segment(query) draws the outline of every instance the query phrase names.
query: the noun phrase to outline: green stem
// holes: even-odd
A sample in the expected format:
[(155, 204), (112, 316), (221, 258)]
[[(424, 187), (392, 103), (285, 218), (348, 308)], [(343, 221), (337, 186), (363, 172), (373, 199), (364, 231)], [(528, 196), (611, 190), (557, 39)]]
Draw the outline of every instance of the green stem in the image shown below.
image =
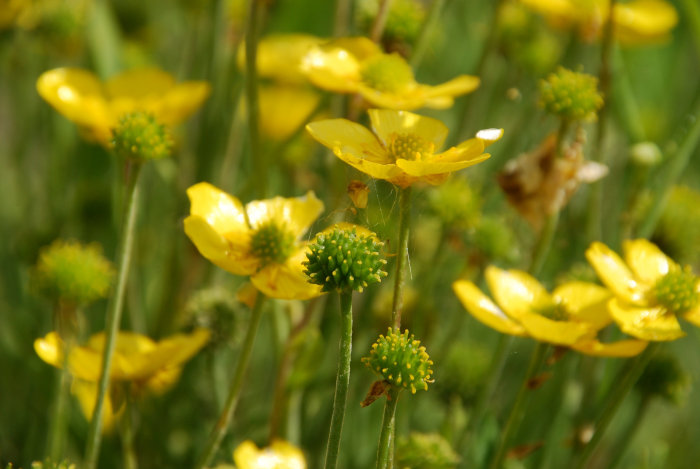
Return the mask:
[(545, 357), (545, 353), (548, 348), (548, 344), (538, 342), (531, 356), (527, 371), (514, 402), (502, 433), (500, 441), (494, 457), (489, 467), (492, 469), (500, 469), (501, 467), (511, 438), (515, 433), (520, 422), (526, 401), (529, 396), (529, 382), (536, 374), (540, 368)]
[(402, 309), (403, 305), (403, 290), (405, 283), (406, 266), (408, 258), (408, 244), (410, 227), (411, 207), (410, 203), (411, 195), (411, 187), (400, 189), (400, 211), (399, 234), (397, 250), (397, 255), (396, 272), (392, 305), (392, 326), (400, 331)]
[(124, 455), (124, 469), (137, 469), (138, 467), (136, 453), (134, 449), (133, 411), (133, 403), (130, 386), (125, 386), (125, 404), (124, 413), (121, 419), (121, 430), (122, 448)]
[(661, 216), (672, 190), (673, 186), (686, 169), (700, 138), (700, 101), (699, 99), (692, 114), (694, 121), (690, 130), (686, 136), (675, 154), (671, 157), (665, 179), (662, 181), (661, 186), (654, 195), (649, 212), (638, 229), (636, 235), (642, 238), (648, 238), (652, 235)]
[(372, 41), (377, 43), (380, 42), (385, 28), (388, 16), (393, 0), (381, 0), (379, 6), (378, 12), (371, 27), (370, 38)]
[(211, 433), (204, 451), (196, 465), (196, 469), (202, 469), (210, 463), (229, 427), (243, 387), (245, 375), (249, 365), (256, 334), (261, 320), (263, 307), (266, 297), (259, 292), (251, 314), (250, 320), (244, 341), (232, 380), (229, 387), (229, 392), (222, 412)]
[(628, 448), (646, 415), (651, 401), (651, 396), (643, 396), (640, 401), (634, 414), (634, 417), (628, 426), (622, 434), (622, 438), (615, 446), (614, 456), (608, 466), (608, 469), (615, 469), (622, 460)]
[[(70, 386), (70, 374), (65, 363), (60, 372), (60, 376), (57, 388), (57, 394), (53, 418), (51, 422), (49, 438), (49, 455), (53, 461), (58, 461), (62, 460), (64, 447), (64, 440), (66, 421), (66, 411), (68, 404), (68, 397)], [(67, 348), (65, 346), (64, 357), (68, 356)]]
[(344, 417), (346, 406), (350, 375), (351, 354), (352, 344), (352, 290), (346, 291), (340, 293), (341, 330), (340, 351), (332, 415), (325, 461), (324, 465), (325, 469), (332, 469), (337, 467), (337, 463)]
[(351, 0), (336, 0), (334, 19), (333, 36), (336, 37), (343, 37), (348, 35), (349, 19), (351, 16)]
[(96, 467), (101, 442), (103, 409), (109, 388), (111, 364), (122, 314), (129, 270), (134, 246), (136, 216), (138, 209), (139, 190), (138, 183), (141, 167), (141, 162), (127, 161), (125, 165), (127, 177), (126, 186), (125, 216), (118, 251), (118, 268), (117, 281), (114, 293), (108, 304), (106, 324), (106, 338), (98, 388), (98, 396), (92, 416), (88, 437), (85, 460), (85, 469), (92, 469)]
[(108, 0), (98, 0), (91, 3), (88, 14), (88, 21), (86, 21), (86, 34), (92, 60), (99, 76), (104, 79), (112, 76), (118, 73), (121, 68), (121, 40), (119, 28), (114, 13)]
[(439, 18), (446, 0), (433, 0), (414, 46), (414, 50), (411, 56), (410, 63), (414, 70), (418, 68), (424, 56), (427, 49), (428, 41), (438, 23)]
[(620, 371), (617, 378), (614, 382), (613, 388), (609, 394), (595, 428), (593, 436), (586, 446), (583, 449), (575, 469), (581, 469), (585, 468), (589, 460), (624, 399), (647, 365), (658, 347), (658, 343), (650, 343), (642, 354), (633, 359), (627, 361), (626, 365)]
[(261, 150), (259, 132), (259, 107), (258, 96), (257, 59), (258, 21), (260, 0), (249, 0), (248, 20), (245, 43), (246, 59), (246, 71), (245, 88), (251, 156), (256, 182), (257, 196), (262, 198), (266, 197), (268, 188), (267, 181), (267, 171), (268, 167), (265, 154)]
[(392, 386), (388, 393), (385, 405), (377, 455), (377, 460), (376, 469), (388, 469), (390, 466), (390, 462), (393, 458), (391, 453), (394, 446), (395, 424), (395, 415), (399, 392)]
[(700, 60), (700, 4), (695, 0), (682, 0), (682, 4), (685, 11), (684, 20), (690, 25), (695, 45), (696, 53)]

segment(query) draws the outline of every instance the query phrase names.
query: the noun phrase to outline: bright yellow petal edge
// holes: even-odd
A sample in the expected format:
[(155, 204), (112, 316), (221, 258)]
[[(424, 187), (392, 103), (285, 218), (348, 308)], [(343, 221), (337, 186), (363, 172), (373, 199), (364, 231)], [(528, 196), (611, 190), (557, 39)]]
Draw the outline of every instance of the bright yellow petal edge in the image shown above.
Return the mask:
[(233, 457), (235, 463), (238, 469), (306, 469), (307, 465), (302, 451), (298, 448), (290, 443), (280, 440), (276, 440), (267, 448), (259, 449), (252, 441), (248, 440), (242, 443), (234, 450)]

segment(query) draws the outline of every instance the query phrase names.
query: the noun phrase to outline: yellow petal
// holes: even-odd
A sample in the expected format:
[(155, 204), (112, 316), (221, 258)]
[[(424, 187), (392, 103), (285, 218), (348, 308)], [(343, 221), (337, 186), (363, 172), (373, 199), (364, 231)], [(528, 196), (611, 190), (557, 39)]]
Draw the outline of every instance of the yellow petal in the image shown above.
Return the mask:
[(357, 92), (361, 80), (360, 65), (357, 58), (345, 49), (337, 48), (328, 49), (319, 47), (314, 47), (305, 55), (302, 61), (301, 69), (308, 79), (316, 86), (323, 89), (335, 92), (346, 93)]
[(693, 308), (682, 315), (684, 319), (688, 321), (694, 325), (700, 328), (700, 305), (698, 305)]
[(276, 197), (271, 199), (252, 201), (246, 205), (247, 218), (253, 231), (270, 220), (274, 220), (279, 226), (289, 230), (297, 240), (302, 236), (323, 211), (324, 205), (315, 195), (313, 191), (309, 191), (305, 196), (293, 198)]
[(493, 143), (501, 139), (504, 133), (504, 129), (500, 128), (490, 128), (488, 129), (483, 129), (477, 132), (475, 138), (479, 139), (483, 143), (485, 148), (489, 146)]
[(182, 367), (171, 367), (159, 370), (145, 380), (142, 384), (143, 388), (149, 392), (158, 395), (162, 394), (173, 387), (181, 375), (182, 371)]
[(306, 246), (300, 249), (283, 264), (271, 264), (263, 268), (257, 273), (251, 277), (251, 281), (256, 288), (268, 297), (280, 299), (291, 299), (304, 300), (316, 297), (322, 295), (321, 286), (310, 284), (304, 272), (304, 267), (301, 262), (306, 261)]
[(463, 142), (456, 147), (452, 147), (441, 153), (435, 154), (423, 160), (442, 163), (453, 162), (457, 162), (471, 159), (482, 155), (485, 147), (483, 141), (480, 139), (474, 138)]
[(359, 158), (350, 153), (343, 153), (338, 149), (334, 152), (337, 157), (358, 170), (367, 174), (376, 179), (383, 179), (398, 185), (402, 187), (406, 187), (416, 181), (416, 179), (408, 175), (394, 164), (388, 164), (376, 163), (366, 159)]
[[(408, 83), (402, 90), (395, 92), (381, 91), (363, 83), (359, 83), (355, 91), (361, 95), (364, 99), (374, 107), (389, 110), (399, 111), (400, 110), (406, 111), (415, 110), (429, 105), (428, 101), (418, 83)], [(433, 98), (430, 103), (432, 108), (441, 109), (450, 107), (453, 103), (453, 99), (448, 97)]]
[(644, 292), (643, 288), (634, 277), (632, 273), (619, 256), (602, 243), (598, 242), (594, 242), (587, 250), (585, 254), (588, 261), (594, 269), (600, 279), (613, 293), (629, 303), (638, 303), (644, 301)]
[(613, 321), (607, 309), (607, 303), (612, 294), (608, 289), (591, 283), (576, 281), (569, 282), (558, 287), (553, 291), (552, 296), (557, 303), (563, 306), (569, 318), (590, 324), (597, 330), (602, 329)]
[(235, 464), (238, 469), (306, 469), (307, 466), (302, 451), (289, 443), (279, 440), (275, 440), (269, 448), (258, 449), (254, 443), (248, 440), (243, 442), (234, 450), (233, 457)]
[(662, 307), (651, 307), (645, 308), (632, 306), (622, 303), (615, 298), (609, 301), (609, 309), (612, 316), (622, 331), (629, 335), (648, 341), (670, 341), (682, 337), (686, 334), (682, 331), (675, 315), (669, 313)]
[(529, 313), (523, 313), (519, 315), (518, 320), (530, 336), (539, 341), (564, 346), (570, 346), (578, 342), (583, 338), (590, 335), (594, 330), (592, 326), (588, 324), (569, 321), (554, 321), (539, 314)]
[(518, 323), (507, 316), (485, 295), (471, 282), (463, 280), (457, 280), (452, 286), (455, 293), (466, 310), (478, 320), (489, 327), (503, 333), (516, 336), (527, 336), (525, 329)]
[(188, 81), (173, 86), (164, 93), (159, 100), (154, 111), (157, 118), (161, 123), (172, 126), (180, 123), (199, 109), (210, 94), (211, 88), (208, 83), (201, 81)]
[(397, 159), (396, 165), (409, 175), (419, 177), (429, 175), (442, 174), (454, 172), (477, 164), (489, 158), (492, 155), (484, 153), (475, 157), (461, 161), (451, 162), (441, 162), (429, 160), (423, 161), (414, 161), (401, 159)]
[(384, 164), (393, 163), (393, 159), (388, 154), (375, 135), (364, 126), (345, 119), (330, 119), (310, 123), (305, 127), (312, 137), (325, 146), (332, 149), (336, 155), (343, 154), (350, 154), (356, 159), (361, 159), (376, 163)]
[(385, 109), (370, 109), (368, 112), (370, 118), (372, 129), (384, 146), (387, 147), (393, 135), (397, 134), (402, 135), (408, 134), (417, 136), (427, 142), (432, 142), (436, 150), (442, 147), (448, 132), (447, 127), (439, 120), (405, 111), (397, 111)]
[(184, 224), (185, 233), (195, 245), (201, 255), (216, 265), (236, 275), (249, 275), (257, 271), (258, 261), (249, 254), (249, 233), (241, 233), (230, 235), (230, 239), (235, 239), (238, 244), (234, 244), (218, 232), (203, 218), (199, 216), (191, 215), (185, 219)]
[(239, 236), (248, 232), (249, 228), (246, 218), (245, 210), (241, 202), (236, 198), (231, 196), (225, 192), (206, 182), (202, 182), (192, 186), (186, 190), (191, 203), (190, 214), (203, 218), (215, 231), (223, 236)]
[(602, 343), (595, 339), (589, 339), (573, 344), (571, 348), (585, 354), (593, 356), (625, 358), (635, 356), (642, 352), (649, 343), (641, 340), (623, 340), (610, 343)]
[(669, 258), (654, 244), (644, 239), (639, 239), (635, 240), (627, 240), (623, 242), (623, 250), (627, 264), (638, 279), (646, 285), (651, 286), (658, 280), (676, 267), (676, 264)]
[[(256, 59), (258, 76), (269, 78), (273, 78), (278, 82), (300, 84), (305, 82), (306, 78), (299, 69), (306, 54), (314, 47), (322, 43), (324, 39), (305, 34), (275, 34), (262, 38), (258, 43)], [(242, 71), (245, 67), (245, 43), (241, 42), (238, 55), (238, 66)]]
[(522, 314), (545, 310), (554, 306), (553, 299), (540, 283), (533, 277), (525, 272), (516, 270), (503, 270), (490, 265), (486, 270), (485, 275), (490, 290), (497, 304), (511, 317), (518, 320)]
[(427, 98), (442, 97), (457, 97), (471, 92), (478, 88), (480, 84), (480, 80), (478, 77), (469, 75), (461, 75), (453, 79), (439, 85), (434, 86), (422, 85), (424, 88), (424, 93)]
[(260, 131), (274, 140), (283, 140), (293, 136), (296, 131), (303, 125), (307, 123), (309, 118), (317, 106), (320, 100), (319, 94), (305, 88), (286, 86), (260, 86), (259, 91), (260, 123)]
[(678, 14), (672, 5), (666, 1), (654, 0), (637, 0), (629, 2), (615, 4), (613, 14), (615, 35), (620, 41), (627, 44), (644, 43), (663, 39), (678, 22)]
[(139, 68), (123, 72), (109, 79), (105, 84), (106, 91), (110, 98), (120, 98), (127, 97), (136, 100), (151, 96), (160, 96), (170, 89), (175, 83), (174, 78), (168, 73), (162, 70), (155, 68)]
[(63, 356), (63, 342), (56, 332), (49, 332), (45, 337), (36, 339), (34, 342), (34, 349), (38, 356), (46, 363), (58, 368), (62, 368), (64, 359)]
[[(97, 383), (79, 380), (74, 380), (71, 386), (71, 392), (78, 400), (81, 409), (87, 420), (91, 420), (94, 410), (96, 404), (98, 387)], [(115, 412), (109, 391), (105, 397), (102, 415), (102, 432), (109, 432), (113, 427), (116, 420), (123, 409), (123, 405)]]

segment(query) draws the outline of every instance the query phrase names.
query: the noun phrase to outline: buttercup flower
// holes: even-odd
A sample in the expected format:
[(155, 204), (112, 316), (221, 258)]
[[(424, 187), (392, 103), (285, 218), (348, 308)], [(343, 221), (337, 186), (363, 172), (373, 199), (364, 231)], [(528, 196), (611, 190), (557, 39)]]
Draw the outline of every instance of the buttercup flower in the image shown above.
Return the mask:
[(307, 282), (302, 263), (306, 260), (307, 243), (298, 241), (323, 210), (323, 203), (310, 191), (304, 197), (290, 198), (275, 197), (271, 199), (253, 201), (243, 206), (239, 200), (207, 183), (198, 183), (187, 190), (191, 205), (190, 215), (184, 220), (185, 232), (203, 256), (218, 266), (236, 275), (249, 275), (254, 286), (268, 297), (284, 299), (307, 299), (321, 294), (320, 287)]
[[(613, 30), (616, 37), (622, 44), (636, 44), (663, 41), (678, 21), (677, 12), (671, 4), (663, 0), (633, 0), (628, 2), (618, 2), (614, 5), (613, 14)], [(562, 27), (577, 27), (582, 37), (587, 40), (592, 40), (601, 36), (608, 14), (608, 0), (521, 0), (522, 3), (544, 15), (551, 24)]]
[(359, 170), (377, 179), (383, 179), (404, 188), (421, 181), (436, 185), (444, 182), (450, 173), (474, 165), (487, 159), (491, 156), (483, 152), (486, 147), (500, 139), (503, 134), (503, 129), (490, 129), (478, 131), (477, 136), (441, 153), (434, 152), (442, 146), (449, 130), (443, 123), (435, 119), (403, 111), (371, 109), (369, 113), (372, 131), (361, 125), (345, 119), (334, 119), (319, 121), (308, 124), (306, 128), (317, 141), (332, 149), (337, 157)]
[(301, 450), (290, 443), (280, 440), (275, 440), (268, 448), (258, 449), (252, 441), (248, 440), (240, 444), (234, 451), (233, 458), (238, 469), (306, 469), (307, 465), (303, 454)]
[(424, 107), (443, 109), (452, 106), (455, 97), (471, 92), (479, 86), (480, 81), (477, 76), (461, 75), (438, 86), (423, 85), (416, 82), (410, 65), (399, 55), (382, 53), (378, 46), (368, 39), (360, 37), (339, 39), (313, 48), (304, 57), (302, 69), (313, 84), (327, 90), (340, 93), (358, 93), (374, 106), (390, 109), (405, 110), (412, 110)]
[(606, 288), (583, 282), (571, 282), (560, 286), (550, 295), (536, 279), (525, 272), (514, 270), (503, 270), (490, 265), (486, 270), (486, 279), (496, 303), (481, 292), (471, 281), (459, 280), (453, 283), (453, 289), (465, 308), (479, 321), (500, 332), (517, 336), (528, 336), (540, 341), (571, 348), (585, 354), (599, 356), (627, 357), (639, 354), (647, 345), (646, 341), (632, 340), (623, 340), (611, 343), (601, 343), (596, 338), (597, 332), (611, 323), (612, 319), (607, 311), (606, 304), (611, 295)]
[(605, 245), (595, 241), (586, 252), (586, 257), (597, 273), (601, 280), (617, 296), (608, 302), (611, 315), (623, 331), (641, 339), (655, 341), (670, 341), (684, 336), (677, 319), (679, 315), (696, 326), (700, 326), (700, 277), (693, 274), (689, 267), (683, 268), (668, 257), (654, 244), (644, 239), (628, 240), (623, 243), (624, 261)]
[[(176, 382), (182, 369), (182, 365), (199, 351), (209, 340), (210, 332), (205, 329), (198, 329), (190, 334), (178, 334), (157, 342), (144, 335), (131, 332), (120, 332), (116, 339), (115, 353), (113, 357), (110, 372), (110, 379), (113, 386), (120, 382), (130, 382), (136, 387), (131, 390), (137, 392), (147, 391), (157, 393), (163, 393)], [(105, 333), (99, 333), (92, 336), (85, 345), (72, 347), (67, 357), (64, 357), (65, 344), (56, 332), (50, 332), (45, 337), (35, 340), (34, 348), (38, 356), (45, 362), (58, 368), (65, 366), (75, 379), (72, 390), (78, 399), (85, 416), (92, 416), (97, 395), (105, 342)], [(119, 407), (118, 403), (112, 401), (112, 393), (108, 393), (104, 413), (104, 427), (109, 428)]]
[(103, 83), (90, 71), (74, 68), (59, 68), (42, 73), (37, 82), (37, 90), (42, 97), (60, 113), (79, 126), (82, 135), (88, 140), (98, 142), (104, 146), (109, 147), (113, 129), (122, 115), (135, 111), (143, 111), (154, 115), (160, 123), (170, 126), (176, 125), (192, 114), (199, 108), (210, 92), (210, 86), (204, 81), (190, 81), (177, 84), (170, 74), (155, 68), (134, 69), (115, 76)]

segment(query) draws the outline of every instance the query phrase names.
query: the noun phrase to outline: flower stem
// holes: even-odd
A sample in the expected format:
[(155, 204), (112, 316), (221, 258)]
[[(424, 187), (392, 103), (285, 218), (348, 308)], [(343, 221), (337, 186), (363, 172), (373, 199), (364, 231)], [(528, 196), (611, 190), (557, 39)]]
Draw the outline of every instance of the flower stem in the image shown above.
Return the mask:
[(370, 37), (371, 40), (376, 43), (380, 42), (385, 28), (388, 16), (393, 0), (380, 0), (379, 7), (377, 15), (375, 18), (371, 28)]
[(324, 469), (333, 469), (337, 467), (337, 463), (349, 384), (352, 342), (352, 290), (346, 291), (340, 293), (341, 330), (340, 351), (332, 415), (325, 461)]
[(205, 450), (196, 465), (196, 469), (202, 469), (210, 463), (218, 448), (231, 422), (244, 383), (244, 379), (250, 360), (257, 330), (261, 320), (263, 307), (266, 298), (263, 294), (258, 293), (252, 312), (250, 320), (238, 362), (232, 379), (229, 388), (229, 392), (222, 412), (209, 437)]
[(692, 114), (694, 121), (690, 129), (677, 151), (670, 159), (665, 179), (662, 181), (661, 186), (656, 192), (652, 201), (651, 206), (645, 218), (636, 233), (638, 237), (644, 238), (648, 238), (652, 235), (661, 216), (674, 185), (679, 178), (684, 172), (697, 145), (700, 140), (700, 101), (699, 99)]
[(88, 437), (85, 460), (85, 469), (92, 469), (96, 467), (101, 442), (103, 409), (110, 382), (110, 369), (123, 308), (128, 275), (133, 251), (136, 217), (138, 209), (139, 188), (138, 183), (141, 167), (141, 162), (126, 161), (125, 165), (127, 178), (126, 187), (125, 218), (123, 224), (118, 253), (118, 270), (116, 287), (108, 305), (106, 324), (106, 339), (98, 388), (98, 396), (92, 416)]
[(500, 441), (494, 457), (489, 467), (492, 469), (500, 469), (502, 465), (510, 439), (514, 434), (520, 422), (526, 401), (529, 396), (529, 382), (536, 374), (540, 368), (545, 357), (545, 353), (548, 348), (548, 344), (538, 342), (531, 356), (527, 371), (514, 402), (502, 433)]
[(632, 420), (626, 429), (622, 433), (622, 438), (615, 447), (614, 456), (608, 466), (608, 469), (615, 469), (622, 460), (625, 455), (626, 451), (641, 425), (641, 424), (645, 417), (652, 399), (648, 395), (642, 397), (635, 412)]
[(595, 431), (591, 439), (583, 449), (575, 469), (581, 469), (585, 468), (589, 460), (618, 409), (620, 405), (647, 365), (658, 347), (658, 343), (650, 343), (642, 354), (631, 360), (627, 361), (626, 365), (619, 371), (618, 376), (612, 389), (608, 396), (595, 428)]
[(68, 404), (68, 396), (70, 385), (70, 374), (67, 369), (66, 364), (68, 353), (68, 346), (64, 346), (64, 364), (60, 371), (60, 376), (57, 388), (57, 394), (53, 418), (51, 422), (49, 438), (49, 455), (53, 461), (61, 461), (63, 454), (66, 417), (66, 408)]
[(414, 70), (418, 68), (424, 56), (427, 49), (428, 40), (438, 23), (439, 18), (446, 0), (433, 0), (414, 46), (414, 50), (411, 56), (410, 63)]
[(249, 0), (247, 28), (245, 41), (246, 63), (246, 72), (245, 87), (251, 159), (254, 170), (256, 182), (257, 196), (263, 198), (267, 196), (267, 166), (266, 155), (261, 150), (259, 132), (259, 113), (257, 67), (257, 52), (259, 5), (261, 0)]
[(390, 386), (384, 410), (382, 425), (379, 441), (376, 469), (386, 469), (390, 467), (390, 462), (393, 458), (391, 453), (394, 446), (395, 424), (395, 415), (399, 392), (400, 391)]
[(411, 208), (410, 204), (411, 194), (411, 186), (401, 189), (399, 202), (400, 208), (399, 236), (398, 240), (397, 253), (396, 273), (393, 296), (392, 307), (392, 326), (397, 329), (400, 329), (403, 303), (403, 290), (405, 283), (406, 266), (408, 258), (408, 245), (410, 225)]
[(137, 469), (138, 467), (136, 454), (134, 450), (134, 435), (132, 415), (133, 409), (133, 403), (130, 386), (125, 386), (125, 404), (124, 413), (121, 418), (121, 434), (124, 463), (124, 469)]

